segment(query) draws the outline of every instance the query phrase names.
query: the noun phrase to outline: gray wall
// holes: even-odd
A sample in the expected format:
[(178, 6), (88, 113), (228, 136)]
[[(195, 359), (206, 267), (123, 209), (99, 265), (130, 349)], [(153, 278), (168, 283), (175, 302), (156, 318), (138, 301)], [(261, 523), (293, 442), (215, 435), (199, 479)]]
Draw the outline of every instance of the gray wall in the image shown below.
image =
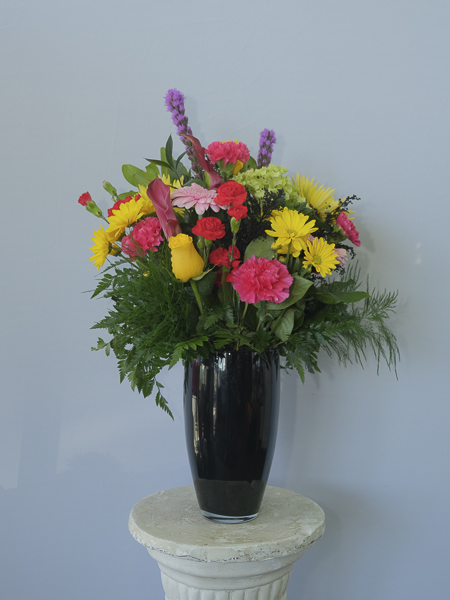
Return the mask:
[(365, 368), (341, 368), (324, 355), (321, 376), (308, 376), (305, 386), (294, 376), (283, 375), (279, 438), (270, 483), (308, 495), (325, 509), (328, 524), (324, 538), (296, 565), (289, 588), (290, 597), (323, 600), (448, 600), (449, 475), (448, 468), (449, 385), (448, 342), (449, 115), (449, 3), (442, 1), (280, 0), (165, 2), (101, 0), (3, 0), (1, 8), (1, 172), (2, 264), (1, 270), (0, 597), (9, 600), (163, 599), (158, 567), (127, 532), (128, 512), (139, 499), (158, 490), (190, 484), (181, 410), (181, 365), (163, 377), (176, 422), (119, 381), (115, 360), (89, 350), (97, 336), (89, 327), (104, 314), (107, 304), (80, 292), (94, 288), (96, 270), (89, 261), (92, 231), (99, 223), (76, 203), (87, 189), (105, 210), (109, 203), (101, 181), (110, 180), (122, 191), (128, 188), (121, 175), (122, 163), (144, 164), (143, 157), (155, 156), (174, 128), (162, 102), (166, 90), (175, 86), (186, 94), (191, 127), (202, 142), (240, 138), (256, 153), (260, 130), (273, 127), (278, 139), (273, 161), (315, 177), (342, 197), (354, 193), (362, 197), (355, 214), (362, 244), (358, 253), (364, 277), (369, 271), (374, 285), (400, 290), (400, 308), (391, 323), (403, 352), (398, 379), (383, 366), (378, 377), (372, 357)]

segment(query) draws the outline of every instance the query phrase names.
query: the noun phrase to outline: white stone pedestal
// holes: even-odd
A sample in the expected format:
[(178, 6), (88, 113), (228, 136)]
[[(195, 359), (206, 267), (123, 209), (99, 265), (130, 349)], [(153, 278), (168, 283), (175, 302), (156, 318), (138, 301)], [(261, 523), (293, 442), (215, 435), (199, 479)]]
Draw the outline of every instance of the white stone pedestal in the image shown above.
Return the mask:
[(139, 543), (145, 546), (150, 554), (159, 564), (166, 600), (285, 600), (287, 586), (292, 568), (305, 550), (320, 538), (324, 530), (324, 513), (318, 505), (308, 498), (281, 488), (267, 487), (260, 513), (256, 519), (244, 524), (217, 524), (206, 519), (200, 514), (193, 485), (160, 492), (143, 499), (135, 505), (130, 514), (129, 525), (130, 532)]

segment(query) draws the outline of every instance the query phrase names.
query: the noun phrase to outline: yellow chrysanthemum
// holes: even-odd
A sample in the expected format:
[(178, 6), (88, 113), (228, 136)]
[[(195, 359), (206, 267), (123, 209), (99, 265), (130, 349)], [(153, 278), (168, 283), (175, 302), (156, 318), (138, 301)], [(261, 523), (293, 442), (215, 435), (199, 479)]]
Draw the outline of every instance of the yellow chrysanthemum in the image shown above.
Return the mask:
[(184, 180), (184, 176), (182, 176), (180, 180), (175, 180), (171, 181), (170, 176), (166, 175), (161, 175), (161, 178), (163, 182), (171, 187), (171, 193), (176, 189), (180, 188), (183, 184)]
[(130, 226), (146, 213), (142, 212), (142, 208), (144, 201), (142, 198), (138, 200), (133, 199), (120, 205), (118, 209), (113, 210), (113, 215), (109, 219), (110, 224), (106, 231), (112, 241), (117, 240), (124, 232), (126, 227)]
[(331, 269), (335, 269), (339, 262), (339, 261), (335, 252), (335, 245), (327, 243), (323, 238), (314, 238), (313, 242), (308, 241), (303, 264), (306, 267), (312, 265), (320, 275), (324, 277), (331, 273)]
[(288, 252), (295, 257), (298, 257), (301, 251), (307, 248), (306, 244), (308, 236), (317, 230), (315, 226), (315, 220), (311, 220), (305, 215), (294, 210), (289, 209), (286, 207), (281, 211), (273, 211), (271, 221), (272, 230), (266, 230), (266, 233), (271, 236), (277, 238), (272, 246), (280, 254), (287, 254)]
[(318, 188), (319, 183), (317, 182), (313, 184), (315, 178), (310, 179), (297, 173), (296, 179), (292, 178), (293, 182), (297, 189), (300, 196), (306, 199), (309, 205), (319, 213), (319, 215), (325, 215), (325, 214), (333, 211), (340, 206), (341, 202), (334, 199), (334, 189), (329, 188), (325, 189), (323, 185)]
[(147, 188), (142, 185), (138, 185), (142, 202), (141, 212), (144, 214), (151, 214), (155, 212), (155, 210), (153, 204), (149, 198), (148, 197), (147, 192)]
[[(170, 186), (171, 190), (171, 196), (175, 190), (181, 188), (183, 184), (184, 180), (184, 176), (180, 176), (182, 177), (178, 180), (175, 180), (171, 181), (170, 176), (166, 175), (161, 175), (161, 179), (165, 184)], [(174, 207), (174, 211), (178, 214), (183, 217), (185, 212), (185, 208)]]
[(95, 245), (90, 248), (93, 253), (93, 257), (90, 257), (90, 261), (93, 261), (98, 270), (104, 263), (108, 254), (116, 254), (121, 249), (115, 244), (111, 244), (112, 240), (108, 232), (104, 230), (100, 225), (100, 229), (93, 232), (94, 236), (92, 239)]

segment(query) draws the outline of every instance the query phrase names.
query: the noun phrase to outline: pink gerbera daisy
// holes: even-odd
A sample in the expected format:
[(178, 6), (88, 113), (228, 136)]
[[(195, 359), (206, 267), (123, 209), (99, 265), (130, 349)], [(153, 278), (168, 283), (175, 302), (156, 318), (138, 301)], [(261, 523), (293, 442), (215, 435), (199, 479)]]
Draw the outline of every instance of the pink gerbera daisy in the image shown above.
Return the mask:
[(215, 212), (219, 211), (221, 207), (216, 204), (214, 200), (217, 195), (217, 190), (208, 190), (193, 182), (190, 186), (183, 187), (175, 190), (172, 195), (173, 205), (179, 207), (189, 209), (194, 207), (197, 214), (202, 215), (209, 207)]

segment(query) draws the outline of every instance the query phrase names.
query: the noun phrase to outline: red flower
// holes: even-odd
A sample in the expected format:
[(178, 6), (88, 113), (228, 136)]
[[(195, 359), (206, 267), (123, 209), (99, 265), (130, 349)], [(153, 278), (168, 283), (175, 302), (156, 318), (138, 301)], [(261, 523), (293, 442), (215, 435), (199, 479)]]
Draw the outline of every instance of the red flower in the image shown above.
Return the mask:
[(228, 214), (230, 217), (234, 217), (236, 221), (237, 221), (243, 218), (247, 217), (248, 209), (246, 206), (239, 205), (237, 206), (233, 206), (228, 209)]
[(113, 216), (113, 210), (118, 210), (121, 204), (129, 202), (132, 198), (131, 196), (128, 196), (124, 199), (120, 199), (115, 202), (112, 208), (111, 208), (107, 210), (108, 216), (109, 217)]
[[(211, 263), (221, 267), (223, 266), (228, 268), (237, 267), (240, 261), (240, 253), (237, 247), (235, 245), (234, 248), (230, 244), (228, 251), (224, 248), (219, 248), (212, 251), (209, 256), (209, 260)], [(233, 263), (230, 262), (230, 257), (233, 252)]]
[(246, 188), (242, 185), (234, 181), (228, 181), (220, 186), (218, 189), (218, 194), (215, 199), (216, 204), (218, 204), (223, 207), (231, 205), (236, 206), (241, 205), (245, 202), (247, 197), (247, 193)]
[(211, 240), (215, 240), (223, 238), (225, 235), (225, 227), (223, 223), (218, 218), (214, 217), (205, 217), (198, 220), (197, 224), (193, 228), (191, 232), (197, 236), (201, 236), (206, 239)]
[(85, 192), (80, 196), (78, 201), (82, 206), (86, 206), (89, 202), (92, 202), (92, 200), (91, 196), (89, 192)]

